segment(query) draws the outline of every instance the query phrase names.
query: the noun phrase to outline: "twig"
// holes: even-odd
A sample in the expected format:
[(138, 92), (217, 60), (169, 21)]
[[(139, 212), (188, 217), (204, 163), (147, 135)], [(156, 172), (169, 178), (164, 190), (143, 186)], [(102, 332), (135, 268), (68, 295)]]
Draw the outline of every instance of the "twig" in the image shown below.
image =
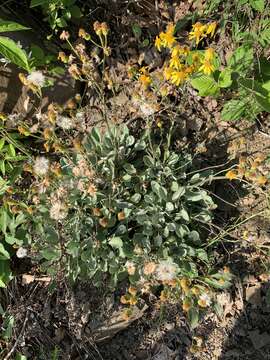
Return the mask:
[(13, 346), (6, 356), (5, 356), (3, 360), (8, 360), (14, 352), (25, 329), (26, 324), (28, 320), (28, 309), (25, 316), (25, 319), (20, 333), (15, 342)]

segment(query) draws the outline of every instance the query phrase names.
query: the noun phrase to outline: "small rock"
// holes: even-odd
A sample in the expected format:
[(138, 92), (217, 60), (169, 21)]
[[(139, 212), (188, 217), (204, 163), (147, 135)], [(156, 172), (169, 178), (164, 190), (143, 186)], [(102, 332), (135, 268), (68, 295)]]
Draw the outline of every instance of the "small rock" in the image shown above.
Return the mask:
[(254, 305), (258, 306), (260, 305), (262, 301), (261, 292), (261, 285), (259, 284), (256, 285), (247, 287), (246, 290), (246, 301)]

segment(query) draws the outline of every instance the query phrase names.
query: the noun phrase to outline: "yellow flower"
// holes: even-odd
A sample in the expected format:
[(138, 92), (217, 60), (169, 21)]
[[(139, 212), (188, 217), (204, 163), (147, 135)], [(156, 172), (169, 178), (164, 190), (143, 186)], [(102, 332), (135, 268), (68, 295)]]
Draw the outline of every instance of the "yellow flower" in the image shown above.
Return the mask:
[(210, 33), (210, 37), (213, 37), (217, 26), (217, 22), (212, 22), (208, 24), (207, 23), (207, 27), (206, 34), (209, 35)]
[(193, 25), (192, 26), (193, 30), (189, 33), (189, 38), (190, 40), (195, 39), (196, 43), (197, 46), (199, 43), (205, 35), (206, 26), (199, 22), (198, 22)]
[(256, 181), (258, 185), (265, 185), (267, 182), (267, 178), (266, 177), (261, 175), (262, 176), (257, 177)]
[(173, 72), (172, 73), (171, 78), (171, 82), (177, 86), (178, 86), (186, 79), (186, 75), (184, 71), (175, 71)]
[(237, 171), (233, 170), (229, 170), (226, 174), (225, 177), (230, 180), (232, 180), (237, 179), (237, 175), (238, 175)]
[(199, 71), (203, 71), (205, 73), (203, 74), (209, 75), (214, 71), (214, 67), (211, 63), (210, 61), (206, 60), (205, 59), (203, 63), (199, 69)]
[(172, 24), (174, 23), (169, 23), (166, 28), (166, 33), (174, 34), (175, 29), (175, 25)]
[(165, 67), (163, 71), (163, 74), (166, 80), (169, 80), (171, 78), (173, 71), (173, 69), (169, 67)]
[(215, 52), (213, 48), (208, 48), (205, 52), (205, 60), (212, 61), (214, 58)]
[(189, 47), (185, 45), (181, 47), (180, 45), (176, 45), (172, 50), (172, 57), (177, 56), (182, 56), (180, 55), (187, 56), (188, 56), (190, 52), (190, 51)]
[(140, 74), (139, 80), (145, 88), (148, 88), (150, 85), (152, 81), (151, 80), (150, 76), (146, 75), (147, 74), (142, 74), (141, 76)]
[(160, 50), (161, 52), (162, 42), (162, 41), (159, 36), (156, 36), (155, 42), (155, 46), (159, 52)]
[(169, 67), (175, 69), (180, 70), (183, 66), (184, 65), (180, 62), (180, 58), (177, 56), (172, 56), (170, 60), (169, 66), (171, 66)]
[(176, 40), (173, 34), (173, 32), (166, 32), (165, 34), (163, 31), (160, 35), (160, 38), (164, 47), (168, 47), (170, 49), (172, 48)]

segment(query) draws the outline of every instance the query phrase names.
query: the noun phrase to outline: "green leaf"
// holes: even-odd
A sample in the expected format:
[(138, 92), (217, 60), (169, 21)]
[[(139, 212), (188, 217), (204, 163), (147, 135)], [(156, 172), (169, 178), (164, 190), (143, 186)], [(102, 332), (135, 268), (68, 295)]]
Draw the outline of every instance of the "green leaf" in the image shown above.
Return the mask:
[[(20, 353), (16, 353), (16, 355), (15, 360), (27, 360), (27, 357), (24, 355)], [(55, 357), (54, 359), (58, 360), (56, 359), (59, 359)]]
[(132, 202), (137, 203), (141, 200), (141, 194), (137, 193), (135, 193), (130, 199)]
[(45, 249), (41, 251), (41, 255), (47, 260), (54, 261), (58, 259), (59, 259), (60, 255), (60, 251), (55, 249), (50, 248), (46, 248), (48, 249)]
[(109, 240), (109, 244), (114, 248), (115, 248), (119, 249), (123, 247), (123, 242), (121, 238), (116, 236), (115, 238), (115, 236), (113, 237)]
[(134, 35), (137, 39), (140, 38), (140, 37), (142, 33), (141, 27), (137, 24), (133, 24), (132, 26), (132, 30)]
[(5, 143), (5, 138), (2, 138), (0, 141), (0, 149), (1, 151)]
[(12, 273), (10, 269), (10, 265), (9, 261), (5, 260), (0, 260), (0, 287), (6, 287), (7, 283), (13, 278)]
[(238, 120), (242, 118), (245, 112), (247, 105), (247, 100), (245, 99), (237, 99), (239, 100), (232, 99), (225, 104), (222, 110), (221, 115), (222, 120), (227, 121), (233, 121)]
[(174, 207), (173, 203), (169, 202), (167, 202), (166, 205), (166, 211), (168, 212), (172, 212), (174, 209)]
[(177, 191), (173, 194), (172, 199), (173, 202), (177, 201), (180, 197), (184, 195), (185, 191), (185, 188), (183, 187), (179, 187)]
[(9, 144), (8, 147), (8, 152), (11, 157), (15, 157), (16, 155), (16, 151), (13, 145), (11, 144)]
[(72, 6), (70, 9), (69, 8), (72, 17), (77, 19), (81, 17), (82, 15), (82, 13), (80, 9), (77, 5)]
[(136, 169), (133, 165), (129, 164), (124, 164), (123, 166), (127, 173), (131, 175), (137, 174), (136, 173)]
[(1, 260), (5, 260), (10, 259), (10, 256), (8, 252), (4, 247), (2, 243), (0, 243), (0, 258)]
[(232, 85), (232, 81), (231, 76), (232, 73), (230, 69), (224, 69), (220, 74), (218, 80), (218, 86), (221, 88), (227, 88), (231, 86)]
[(30, 7), (31, 8), (44, 5), (48, 5), (51, 1), (52, 0), (31, 0)]
[(199, 95), (202, 96), (217, 95), (219, 92), (219, 88), (217, 83), (214, 79), (214, 78), (203, 74), (201, 75), (195, 75), (191, 80), (191, 84), (195, 89), (199, 91)]
[(31, 28), (27, 27), (26, 27), (15, 22), (7, 21), (0, 19), (0, 33), (3, 32), (8, 32), (24, 30), (28, 30)]
[(183, 209), (178, 213), (185, 221), (189, 221), (190, 220), (188, 212), (184, 209)]
[(10, 340), (12, 336), (12, 331), (14, 326), (15, 320), (14, 316), (10, 315), (5, 318), (3, 325), (4, 330), (1, 335), (6, 340)]
[(155, 162), (153, 158), (147, 155), (143, 157), (143, 162), (144, 162), (146, 166), (150, 167), (154, 166)]
[(4, 37), (0, 36), (0, 52), (5, 58), (13, 63), (19, 67), (29, 72), (30, 68), (27, 56), (25, 51), (20, 48), (14, 41), (6, 37)]
[(173, 181), (171, 185), (171, 191), (176, 192), (178, 190), (179, 186), (177, 182), (175, 181)]
[(237, 48), (231, 56), (228, 61), (228, 64), (231, 69), (232, 70), (240, 73), (242, 72), (249, 71), (252, 69), (253, 61), (253, 50), (252, 46), (248, 45), (242, 45), (241, 47)]
[(199, 313), (198, 309), (197, 309), (193, 307), (188, 311), (188, 318), (190, 325), (192, 329), (196, 328), (199, 322)]
[(265, 5), (265, 1), (263, 0), (249, 0), (249, 3), (252, 8), (257, 11), (262, 12), (264, 11)]
[(188, 239), (196, 245), (199, 245), (200, 241), (200, 236), (198, 232), (194, 230), (192, 230), (188, 235)]
[(270, 94), (268, 97), (264, 97), (259, 95), (255, 95), (255, 98), (258, 104), (266, 111), (270, 113)]

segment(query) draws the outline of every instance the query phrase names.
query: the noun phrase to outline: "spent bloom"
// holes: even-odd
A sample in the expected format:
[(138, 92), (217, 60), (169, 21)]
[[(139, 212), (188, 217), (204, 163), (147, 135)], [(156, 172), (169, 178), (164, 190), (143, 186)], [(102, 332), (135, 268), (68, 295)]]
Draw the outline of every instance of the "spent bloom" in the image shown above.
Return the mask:
[(156, 269), (156, 278), (161, 281), (169, 281), (173, 280), (176, 276), (178, 268), (177, 269), (177, 265), (172, 262), (166, 261), (161, 261), (158, 265)]
[(34, 163), (33, 168), (35, 175), (40, 176), (45, 176), (47, 173), (49, 169), (49, 160), (46, 158), (42, 156), (38, 157), (37, 157)]
[(27, 256), (27, 249), (23, 248), (24, 247), (19, 247), (16, 253), (16, 254), (18, 258), (23, 258)]
[(51, 219), (56, 220), (61, 220), (65, 219), (68, 214), (68, 210), (66, 206), (60, 201), (59, 200), (54, 202), (50, 210), (50, 215)]
[(198, 301), (198, 305), (204, 308), (210, 305), (211, 303), (211, 299), (209, 295), (205, 293), (201, 295), (200, 296)]
[(27, 81), (38, 87), (43, 87), (45, 83), (45, 78), (41, 71), (33, 71), (26, 77)]
[(57, 117), (57, 122), (56, 120), (57, 125), (63, 129), (64, 130), (69, 130), (73, 128), (74, 126), (73, 120), (70, 118), (66, 116), (62, 116), (62, 115)]
[(131, 261), (127, 261), (125, 265), (126, 268), (129, 275), (134, 275), (136, 270), (136, 268), (135, 263)]

